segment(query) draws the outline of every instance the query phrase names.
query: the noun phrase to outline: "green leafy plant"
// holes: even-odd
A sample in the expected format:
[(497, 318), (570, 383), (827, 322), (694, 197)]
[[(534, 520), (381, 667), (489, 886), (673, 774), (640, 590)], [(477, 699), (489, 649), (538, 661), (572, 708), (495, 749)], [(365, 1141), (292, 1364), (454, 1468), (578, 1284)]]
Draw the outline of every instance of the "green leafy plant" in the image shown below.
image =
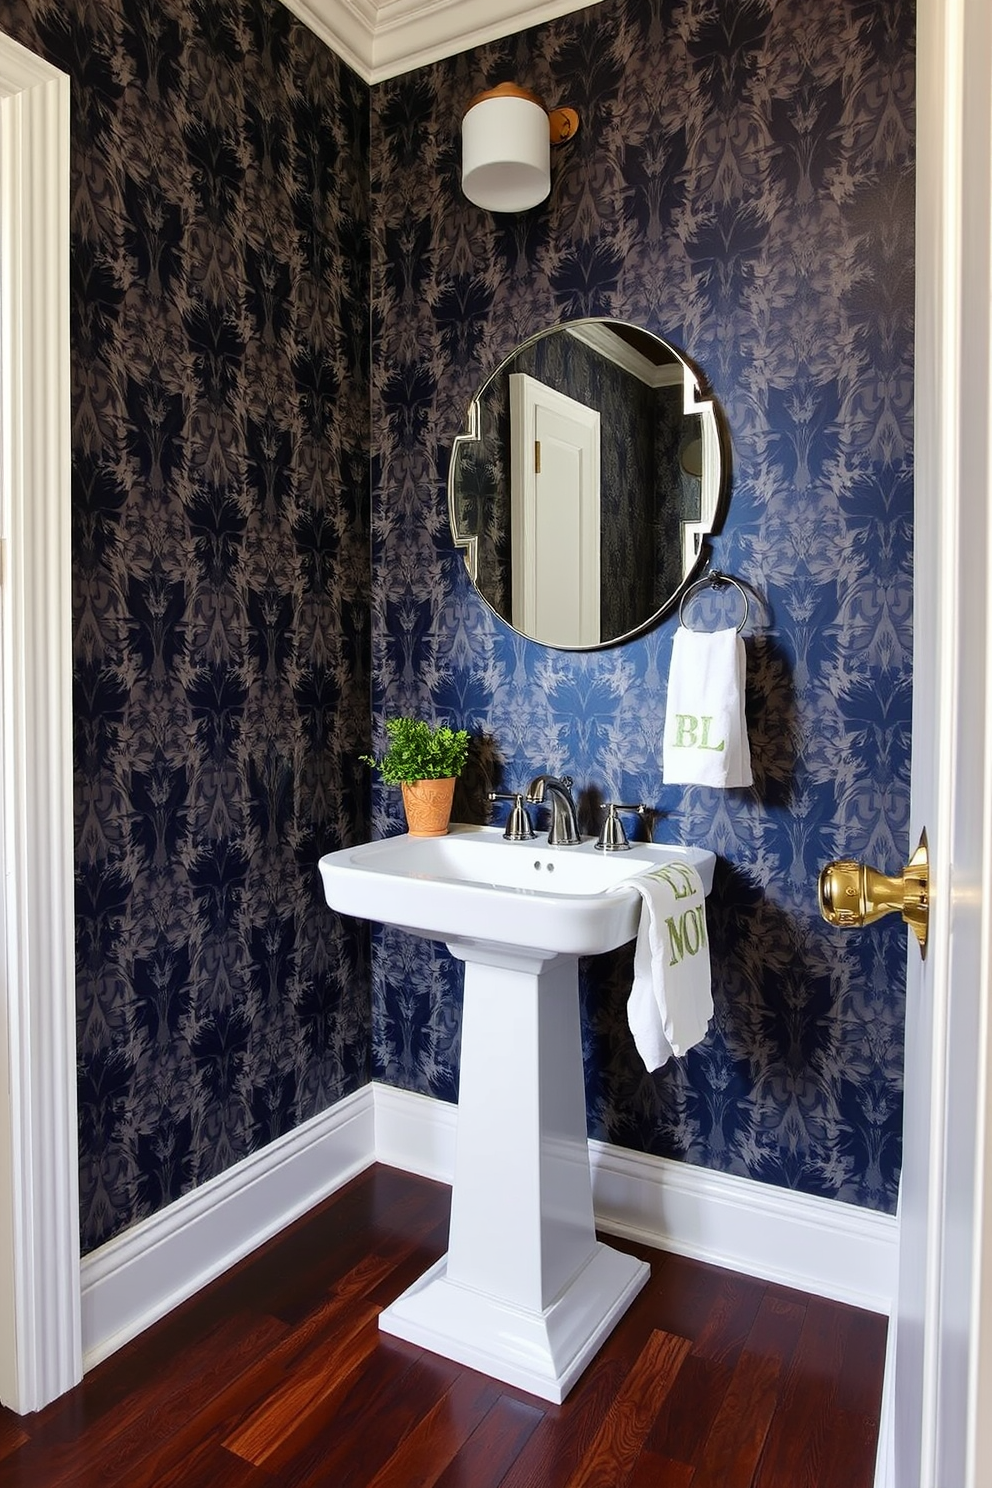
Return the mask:
[(390, 786), (425, 779), (441, 779), (459, 775), (466, 762), (470, 736), (466, 730), (453, 730), (445, 725), (432, 725), (422, 720), (404, 717), (385, 720), (388, 747), (380, 759), (370, 755), (359, 756), (362, 761), (380, 770), (384, 782)]

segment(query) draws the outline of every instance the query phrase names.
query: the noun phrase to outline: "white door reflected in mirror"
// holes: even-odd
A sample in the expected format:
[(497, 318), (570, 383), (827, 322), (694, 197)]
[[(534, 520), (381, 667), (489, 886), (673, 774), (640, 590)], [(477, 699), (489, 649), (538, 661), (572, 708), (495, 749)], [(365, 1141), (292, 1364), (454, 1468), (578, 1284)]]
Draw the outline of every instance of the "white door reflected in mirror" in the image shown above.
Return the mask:
[(512, 624), (524, 634), (542, 636), (548, 644), (566, 647), (596, 646), (601, 640), (600, 592), (601, 468), (599, 411), (550, 387), (525, 373), (510, 375), (512, 563)]
[[(455, 437), (448, 474), (448, 504), (453, 538), (479, 596), (501, 620), (532, 640), (564, 649), (592, 649), (618, 643), (640, 633), (675, 606), (705, 558), (707, 537), (719, 530), (727, 499), (728, 471), (725, 421), (700, 372), (677, 348), (645, 329), (614, 320), (591, 318), (562, 323), (534, 334), (513, 350), (483, 384), (468, 406), (465, 432)], [(565, 554), (561, 544), (576, 520), (549, 517), (551, 559), (521, 530), (514, 514), (511, 379), (524, 376), (600, 415), (598, 468), (600, 489), (599, 564), (593, 564), (588, 544), (576, 537), (574, 550)], [(521, 440), (520, 473), (533, 472), (534, 435)], [(547, 589), (566, 567), (571, 581), (560, 583), (556, 600), (543, 603)], [(528, 599), (514, 595), (514, 584), (531, 586)], [(561, 617), (581, 602), (583, 619)], [(582, 448), (582, 440), (567, 436), (564, 448)], [(549, 469), (548, 452), (542, 442), (542, 470)], [(533, 604), (542, 605), (543, 619), (534, 617)], [(529, 579), (517, 573), (521, 562)]]

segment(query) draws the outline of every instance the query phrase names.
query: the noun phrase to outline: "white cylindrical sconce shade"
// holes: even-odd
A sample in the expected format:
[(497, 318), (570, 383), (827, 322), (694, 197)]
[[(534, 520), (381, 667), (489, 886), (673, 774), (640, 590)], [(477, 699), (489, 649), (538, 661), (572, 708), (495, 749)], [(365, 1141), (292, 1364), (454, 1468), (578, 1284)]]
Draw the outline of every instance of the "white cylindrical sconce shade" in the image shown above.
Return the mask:
[(511, 84), (503, 84), (471, 101), (462, 122), (462, 186), (465, 196), (475, 204), (493, 212), (522, 212), (542, 202), (550, 193), (550, 129), (548, 113), (538, 98)]

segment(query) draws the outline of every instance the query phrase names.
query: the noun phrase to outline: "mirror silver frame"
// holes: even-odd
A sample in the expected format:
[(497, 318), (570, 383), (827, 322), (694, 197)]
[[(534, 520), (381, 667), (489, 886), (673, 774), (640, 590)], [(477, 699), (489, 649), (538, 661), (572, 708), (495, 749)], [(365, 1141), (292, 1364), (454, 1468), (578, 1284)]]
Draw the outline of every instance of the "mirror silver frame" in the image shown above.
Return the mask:
[[(457, 479), (463, 450), (481, 440), (481, 409), (486, 393), (522, 352), (555, 332), (566, 331), (606, 356), (606, 337), (610, 337), (609, 359), (617, 362), (617, 338), (610, 327), (630, 325), (613, 317), (592, 317), (554, 324), (537, 332), (513, 348), (488, 377), (468, 406), (464, 432), (454, 436), (447, 483), (449, 518), (455, 547), (461, 550), (468, 574), (481, 600), (509, 628), (525, 638), (560, 650), (577, 651), (596, 650), (623, 643), (644, 632), (675, 608), (701, 568), (706, 552), (706, 539), (718, 531), (725, 509), (729, 460), (725, 459), (724, 427), (717, 401), (701, 391), (703, 376), (678, 348), (655, 333), (633, 325), (629, 328), (659, 344), (671, 357), (670, 377), (662, 377), (657, 386), (681, 384), (683, 391), (683, 416), (699, 415), (701, 434), (700, 505), (699, 520), (681, 522), (682, 580), (650, 616), (620, 635), (587, 644), (566, 645), (544, 641), (517, 628), (491, 604), (478, 585), (478, 533), (462, 529), (458, 502)], [(640, 376), (635, 365), (646, 360), (631, 346), (626, 370)]]

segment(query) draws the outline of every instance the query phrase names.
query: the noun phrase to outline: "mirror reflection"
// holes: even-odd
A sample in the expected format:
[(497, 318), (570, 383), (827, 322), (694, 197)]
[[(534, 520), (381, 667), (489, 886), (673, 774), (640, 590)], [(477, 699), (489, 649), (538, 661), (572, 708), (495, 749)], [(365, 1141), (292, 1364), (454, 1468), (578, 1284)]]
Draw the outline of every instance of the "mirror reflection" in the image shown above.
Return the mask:
[(449, 506), (454, 537), (480, 595), (506, 621), (529, 638), (564, 649), (588, 649), (622, 640), (649, 625), (675, 603), (701, 563), (704, 538), (715, 529), (722, 512), (724, 473), (716, 405), (700, 393), (699, 375), (678, 350), (654, 334), (617, 320), (575, 321), (541, 332), (516, 349), (487, 381), (469, 408), (466, 431), (455, 439), (449, 475)]

